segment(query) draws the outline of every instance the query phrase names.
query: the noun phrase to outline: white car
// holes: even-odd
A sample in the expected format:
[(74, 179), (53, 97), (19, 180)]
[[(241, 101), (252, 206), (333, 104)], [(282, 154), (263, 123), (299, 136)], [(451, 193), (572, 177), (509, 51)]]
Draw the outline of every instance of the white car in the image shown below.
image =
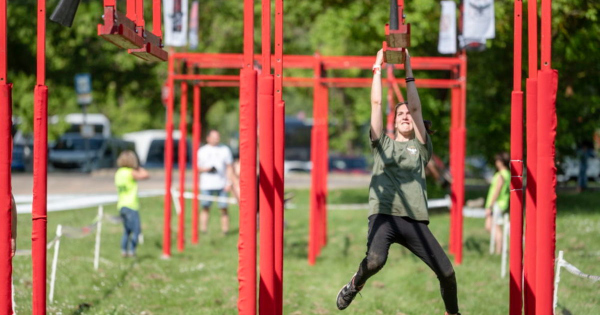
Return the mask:
[[(557, 176), (558, 182), (566, 182), (570, 180), (577, 180), (579, 173), (579, 159), (576, 157), (566, 157), (563, 162), (560, 166), (562, 173)], [(596, 157), (589, 157), (588, 160), (588, 165), (586, 173), (588, 178), (597, 182), (600, 182), (600, 158)]]

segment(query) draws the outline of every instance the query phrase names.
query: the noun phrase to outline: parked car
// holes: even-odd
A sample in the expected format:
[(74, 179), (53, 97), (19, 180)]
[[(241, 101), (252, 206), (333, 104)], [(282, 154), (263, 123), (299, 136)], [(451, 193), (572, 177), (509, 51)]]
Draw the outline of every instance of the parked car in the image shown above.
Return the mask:
[(116, 167), (116, 161), (119, 154), (125, 150), (134, 150), (134, 143), (114, 138), (106, 138), (100, 135), (94, 136), (90, 138), (84, 138), (78, 133), (67, 133), (59, 138), (49, 152), (49, 165), (52, 169), (71, 170), (77, 170), (85, 172), (90, 172), (102, 168), (109, 168)]
[[(164, 159), (166, 132), (160, 128), (156, 130), (145, 130), (126, 134), (122, 137), (126, 140), (135, 143), (135, 150), (138, 156), (141, 165), (147, 168), (164, 168)], [(176, 129), (173, 133), (174, 146), (173, 149), (173, 163), (174, 167), (178, 167), (179, 156), (179, 152), (178, 148), (179, 144), (180, 132)], [(191, 141), (187, 140), (186, 168), (191, 167), (192, 158), (193, 154)]]
[[(565, 157), (560, 165), (560, 172), (557, 176), (558, 182), (566, 182), (572, 180), (576, 181), (579, 175), (579, 167), (580, 163), (578, 157)], [(588, 165), (586, 173), (588, 179), (600, 182), (600, 158), (596, 157), (588, 158)]]
[(23, 172), (32, 170), (33, 156), (33, 152), (32, 147), (24, 144), (14, 143), (13, 146), (12, 152), (11, 171), (19, 171)]
[(366, 174), (370, 173), (370, 172), (366, 158), (363, 156), (352, 156), (334, 155), (329, 156), (329, 171), (335, 173), (343, 173), (362, 174)]

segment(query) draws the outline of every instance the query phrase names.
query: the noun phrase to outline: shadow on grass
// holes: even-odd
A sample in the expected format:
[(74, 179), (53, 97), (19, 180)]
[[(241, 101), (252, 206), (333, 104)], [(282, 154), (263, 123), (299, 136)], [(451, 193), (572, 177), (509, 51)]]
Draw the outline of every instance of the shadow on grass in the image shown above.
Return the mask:
[[(470, 236), (468, 237), (467, 237), (464, 244), (466, 249), (469, 251), (473, 251), (480, 255), (481, 257), (484, 253), (482, 247), (485, 246), (486, 241), (480, 238), (474, 237), (475, 236)], [(481, 245), (484, 244), (483, 246)]]
[(116, 283), (114, 283), (111, 287), (104, 291), (103, 295), (90, 302), (83, 302), (79, 304), (77, 309), (71, 315), (80, 315), (85, 313), (91, 309), (91, 308), (99, 306), (101, 302), (105, 300), (109, 297), (113, 295), (116, 290), (124, 285), (127, 280), (127, 278), (134, 266), (151, 257), (149, 256), (141, 256), (136, 259), (131, 260), (128, 267), (122, 271)]
[(303, 259), (308, 257), (308, 244), (306, 240), (301, 240), (297, 241), (294, 241), (286, 242), (285, 246), (285, 255), (287, 256), (291, 256), (295, 258)]

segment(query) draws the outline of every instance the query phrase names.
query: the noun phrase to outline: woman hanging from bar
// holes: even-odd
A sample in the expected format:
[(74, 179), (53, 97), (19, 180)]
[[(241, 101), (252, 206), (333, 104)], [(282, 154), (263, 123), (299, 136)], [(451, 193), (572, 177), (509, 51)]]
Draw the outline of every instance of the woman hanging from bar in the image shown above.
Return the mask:
[(371, 121), (370, 138), (374, 160), (373, 172), (369, 190), (369, 224), (366, 257), (362, 260), (356, 273), (349, 282), (339, 292), (337, 298), (337, 307), (341, 310), (347, 308), (357, 294), (364, 286), (367, 280), (381, 270), (386, 262), (390, 245), (397, 243), (407, 248), (431, 268), (439, 279), (441, 292), (447, 315), (458, 315), (457, 285), (453, 266), (441, 246), (428, 228), (429, 218), (428, 213), (425, 168), (432, 155), (432, 144), (430, 136), (430, 122), (423, 120), (420, 101), (412, 70), (410, 56), (407, 49), (405, 65), (408, 103), (400, 103), (395, 106), (394, 129), (394, 140), (383, 133), (382, 110), (381, 68), (383, 61), (383, 51), (379, 50), (373, 69), (373, 80), (371, 94)]

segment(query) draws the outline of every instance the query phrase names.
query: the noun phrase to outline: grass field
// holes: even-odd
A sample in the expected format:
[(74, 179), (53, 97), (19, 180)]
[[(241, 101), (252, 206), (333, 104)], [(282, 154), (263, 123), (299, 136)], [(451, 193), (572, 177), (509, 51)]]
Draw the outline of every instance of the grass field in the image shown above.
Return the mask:
[[(162, 200), (158, 198), (142, 199), (142, 223), (145, 241), (140, 247), (136, 259), (120, 257), (119, 242), (122, 230), (120, 225), (104, 223), (102, 233), (102, 251), (99, 272), (93, 270), (94, 234), (78, 239), (64, 238), (61, 244), (54, 303), (47, 305), (50, 314), (237, 314), (237, 240), (238, 210), (234, 207), (231, 212), (233, 234), (224, 236), (220, 233), (216, 208), (211, 218), (209, 234), (201, 236), (200, 244), (192, 246), (188, 242), (184, 253), (175, 252), (170, 260), (160, 260), (162, 244)], [(328, 243), (314, 267), (307, 264), (308, 205), (308, 191), (299, 190), (293, 200), (297, 208), (286, 210), (284, 292), (284, 314), (394, 314), (421, 315), (444, 314), (436, 277), (422, 262), (398, 245), (392, 246), (386, 267), (368, 282), (365, 288), (349, 308), (342, 313), (335, 308), (335, 298), (339, 288), (349, 280), (366, 251), (367, 211), (333, 210), (329, 212)], [(508, 314), (508, 278), (500, 279), (500, 257), (488, 255), (488, 235), (483, 228), (483, 219), (467, 219), (465, 221), (463, 265), (455, 266), (459, 285), (459, 302), (462, 314)], [(557, 248), (565, 251), (565, 258), (584, 272), (600, 276), (600, 193), (588, 192), (580, 195), (560, 194), (558, 199)], [(559, 293), (559, 314), (589, 315), (598, 313), (600, 306), (600, 284), (563, 272)], [(17, 256), (14, 260), (14, 280), (18, 314), (31, 314), (31, 256)], [(96, 209), (49, 213), (49, 239), (53, 238), (57, 223), (77, 227), (89, 225), (96, 215)], [(431, 217), (431, 228), (443, 247), (447, 248), (449, 218), (447, 212), (434, 212)], [(330, 203), (366, 202), (366, 189), (330, 191)], [(31, 222), (29, 215), (19, 215), (18, 248), (30, 249)], [(106, 206), (105, 212), (116, 216), (118, 210)], [(53, 251), (48, 251), (48, 278)], [(470, 198), (484, 193), (469, 192)], [(176, 219), (171, 226), (176, 229)]]

